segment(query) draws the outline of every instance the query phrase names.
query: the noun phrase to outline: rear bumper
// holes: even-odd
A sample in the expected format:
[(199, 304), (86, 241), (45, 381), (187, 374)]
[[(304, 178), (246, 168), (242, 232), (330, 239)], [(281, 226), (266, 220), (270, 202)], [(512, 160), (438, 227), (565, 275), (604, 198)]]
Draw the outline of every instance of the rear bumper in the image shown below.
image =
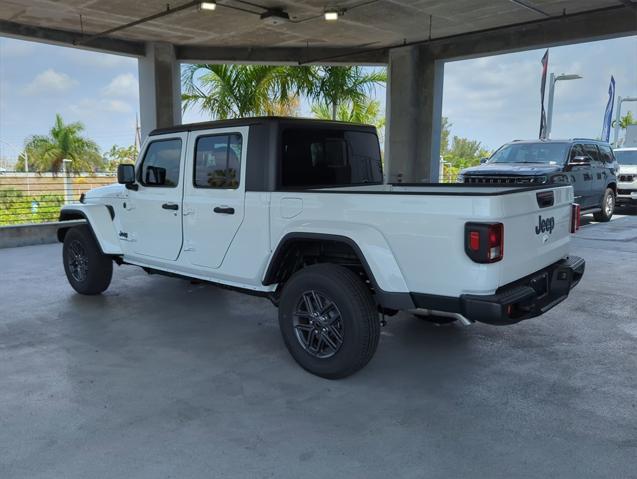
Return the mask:
[(464, 295), (460, 298), (463, 315), (469, 319), (490, 324), (513, 324), (523, 320), (538, 316), (548, 311), (568, 297), (570, 290), (576, 286), (582, 278), (585, 267), (585, 261), (578, 257), (570, 257), (511, 284), (498, 289), (494, 295), (485, 296), (471, 295)]
[(489, 324), (498, 325), (514, 324), (521, 321), (538, 316), (548, 311), (568, 297), (570, 290), (576, 286), (582, 278), (585, 268), (585, 261), (581, 258), (572, 256), (551, 265), (528, 276), (500, 288), (492, 295), (463, 295), (458, 298), (440, 297), (411, 293), (416, 308), (420, 308), (457, 313), (470, 320)]

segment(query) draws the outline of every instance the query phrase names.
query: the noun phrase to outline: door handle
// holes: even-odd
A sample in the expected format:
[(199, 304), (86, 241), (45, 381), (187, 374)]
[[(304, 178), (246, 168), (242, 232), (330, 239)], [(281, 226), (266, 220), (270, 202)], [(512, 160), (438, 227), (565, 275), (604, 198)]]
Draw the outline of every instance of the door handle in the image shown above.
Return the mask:
[(163, 209), (172, 210), (178, 210), (179, 208), (178, 204), (168, 203), (164, 203), (162, 206)]
[(223, 214), (234, 214), (235, 212), (234, 208), (230, 207), (215, 207), (213, 211), (216, 213)]

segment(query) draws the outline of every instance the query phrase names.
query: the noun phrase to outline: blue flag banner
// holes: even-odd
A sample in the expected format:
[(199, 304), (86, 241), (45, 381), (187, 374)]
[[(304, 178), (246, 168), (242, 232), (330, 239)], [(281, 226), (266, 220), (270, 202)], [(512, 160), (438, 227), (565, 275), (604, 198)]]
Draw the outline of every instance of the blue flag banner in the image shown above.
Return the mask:
[(615, 81), (612, 75), (611, 77), (608, 91), (609, 97), (604, 116), (604, 119), (601, 137), (602, 141), (608, 142), (610, 137), (612, 117), (614, 103), (615, 91)]
[(545, 91), (549, 57), (549, 50), (547, 49), (541, 60), (542, 67), (541, 86), (541, 113), (540, 122), (539, 139), (545, 139), (546, 137), (547, 122), (545, 109), (544, 106)]

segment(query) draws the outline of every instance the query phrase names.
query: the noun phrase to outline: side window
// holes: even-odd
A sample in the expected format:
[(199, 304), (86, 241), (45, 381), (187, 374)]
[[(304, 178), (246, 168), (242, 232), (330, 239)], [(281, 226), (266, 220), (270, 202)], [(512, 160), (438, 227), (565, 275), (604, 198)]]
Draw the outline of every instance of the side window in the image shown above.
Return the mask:
[(168, 140), (158, 140), (151, 143), (146, 150), (142, 163), (139, 175), (139, 180), (142, 185), (149, 187), (176, 187), (179, 182), (179, 178), (181, 154), (182, 143), (181, 139), (170, 139)]
[(585, 155), (591, 157), (592, 161), (599, 162), (600, 160), (599, 153), (597, 149), (597, 146), (593, 144), (585, 144), (584, 147)]
[(235, 189), (239, 187), (240, 171), (240, 164), (242, 145), (242, 136), (238, 134), (224, 134), (220, 135), (201, 136), (196, 140), (193, 183), (196, 188), (226, 188)]
[(342, 186), (382, 182), (382, 170), (380, 153), (377, 136), (370, 132), (322, 129), (291, 129), (284, 130), (282, 137), (281, 170), (281, 186), (285, 188), (304, 187), (302, 188), (337, 186)]
[(582, 145), (580, 144), (575, 144), (571, 149), (569, 161), (573, 161), (576, 157), (581, 156), (586, 156)]
[(599, 145), (598, 144), (601, 157), (601, 160), (606, 163), (611, 163), (614, 161), (613, 158), (612, 150), (611, 150), (610, 146), (604, 145)]

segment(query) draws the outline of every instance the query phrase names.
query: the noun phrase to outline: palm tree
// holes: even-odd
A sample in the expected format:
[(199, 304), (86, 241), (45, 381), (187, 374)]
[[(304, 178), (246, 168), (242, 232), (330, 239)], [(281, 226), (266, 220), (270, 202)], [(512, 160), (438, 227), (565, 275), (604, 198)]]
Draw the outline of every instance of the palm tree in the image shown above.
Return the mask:
[(257, 65), (220, 65), (195, 64), (185, 67), (182, 76), (183, 92), (182, 97), (184, 111), (197, 104), (202, 111), (208, 111), (212, 117), (219, 119), (281, 113), (293, 113), (298, 106), (298, 97), (304, 86), (301, 85), (309, 75), (309, 67), (296, 67)]
[(71, 160), (70, 170), (76, 172), (89, 171), (101, 166), (101, 158), (97, 144), (93, 141), (80, 135), (85, 126), (79, 122), (65, 124), (60, 114), (56, 114), (55, 122), (48, 136), (42, 135), (34, 135), (27, 140), (25, 149), (28, 153), (30, 169), (40, 172), (49, 172), (58, 173), (62, 168), (64, 158)]
[(386, 71), (377, 69), (368, 70), (358, 66), (347, 67), (333, 66), (314, 67), (311, 71), (312, 76), (309, 82), (310, 87), (306, 93), (316, 102), (331, 110), (331, 119), (337, 119), (339, 108), (342, 104), (349, 104), (353, 110), (361, 110), (369, 104), (368, 97), (372, 92), (374, 87), (386, 83)]
[(312, 105), (311, 110), (314, 117), (321, 119), (333, 119), (346, 122), (368, 124), (381, 128), (385, 126), (385, 116), (381, 114), (381, 105), (379, 101), (367, 98), (363, 102), (354, 103), (349, 101), (345, 102), (341, 102), (338, 106), (335, 117), (334, 117), (332, 108), (324, 102), (317, 102)]

